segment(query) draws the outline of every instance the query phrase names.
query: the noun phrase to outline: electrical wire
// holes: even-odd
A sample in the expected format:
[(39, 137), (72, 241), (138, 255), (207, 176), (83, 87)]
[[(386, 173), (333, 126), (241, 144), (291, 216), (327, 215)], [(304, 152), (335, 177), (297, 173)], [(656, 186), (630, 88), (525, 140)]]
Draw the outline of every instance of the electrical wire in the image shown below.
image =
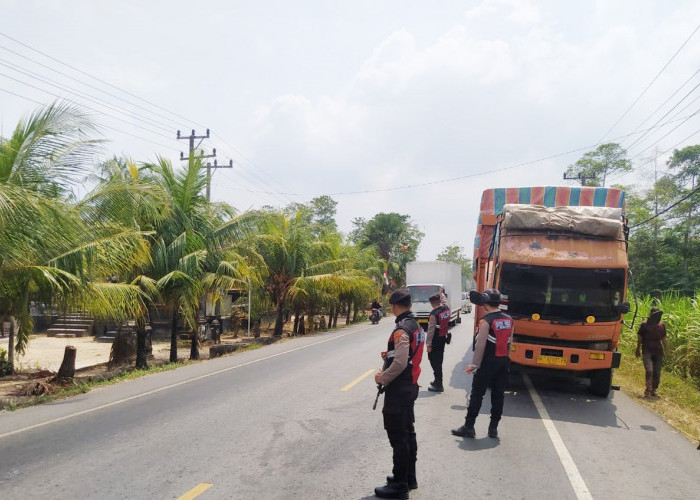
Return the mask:
[(28, 49), (69, 68), (104, 84), (149, 105), (166, 112), (174, 116), (204, 128), (207, 128), (205, 126), (197, 122), (160, 106), (132, 93), (118, 87), (106, 81), (92, 75), (88, 73), (43, 52), (0, 31), (0, 36), (10, 40)]
[(640, 226), (649, 222), (669, 211), (681, 203), (689, 198), (696, 193), (700, 191), (700, 186), (694, 189), (686, 195), (672, 204), (660, 212), (649, 218), (641, 222), (629, 227), (630, 230)]
[[(127, 113), (123, 108), (119, 108), (102, 99), (96, 98), (67, 85), (55, 81), (19, 67), (10, 63), (4, 62), (0, 59), (0, 65), (8, 68), (19, 73), (61, 90), (72, 94), (80, 98), (101, 106), (103, 106), (115, 112), (131, 116), (131, 113)], [(154, 121), (144, 115), (137, 113), (133, 113), (133, 116), (137, 117), (141, 120), (149, 122), (154, 126), (164, 131), (168, 132), (172, 132), (172, 126), (165, 125), (160, 122)]]
[(639, 101), (656, 81), (685, 46), (700, 28), (700, 24), (698, 24), (690, 35), (686, 39), (651, 81), (633, 102), (629, 107), (608, 130), (599, 141), (601, 144), (604, 139), (622, 120)]

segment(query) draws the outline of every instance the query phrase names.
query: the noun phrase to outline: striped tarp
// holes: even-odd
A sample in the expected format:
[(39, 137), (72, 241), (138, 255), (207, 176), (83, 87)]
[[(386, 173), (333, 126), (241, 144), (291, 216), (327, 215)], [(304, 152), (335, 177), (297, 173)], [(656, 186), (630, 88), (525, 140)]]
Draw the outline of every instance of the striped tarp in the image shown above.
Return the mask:
[(485, 249), (482, 249), (482, 257), (489, 249), (492, 227), (482, 227), (482, 214), (502, 214), (504, 204), (525, 204), (542, 205), (547, 207), (564, 206), (606, 206), (625, 209), (625, 192), (616, 188), (594, 187), (578, 187), (546, 186), (542, 187), (496, 188), (485, 190), (482, 195), (474, 248), (474, 264), (479, 256), (478, 252), (482, 238), (485, 239)]

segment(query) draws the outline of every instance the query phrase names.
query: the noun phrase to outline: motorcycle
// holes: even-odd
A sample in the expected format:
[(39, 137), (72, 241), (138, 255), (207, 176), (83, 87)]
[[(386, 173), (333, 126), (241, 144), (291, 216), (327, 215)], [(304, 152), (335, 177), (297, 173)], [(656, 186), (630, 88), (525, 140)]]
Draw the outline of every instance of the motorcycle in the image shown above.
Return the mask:
[(381, 317), (381, 310), (376, 308), (372, 308), (371, 311), (369, 318), (372, 324), (378, 324), (379, 321)]

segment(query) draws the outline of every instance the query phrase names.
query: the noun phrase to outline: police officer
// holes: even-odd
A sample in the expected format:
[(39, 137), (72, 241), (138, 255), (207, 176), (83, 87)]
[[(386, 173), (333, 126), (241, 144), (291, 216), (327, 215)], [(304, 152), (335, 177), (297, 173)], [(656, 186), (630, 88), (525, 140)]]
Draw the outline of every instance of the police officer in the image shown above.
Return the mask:
[(445, 346), (448, 341), (448, 330), (451, 312), (449, 306), (441, 303), (441, 294), (435, 294), (429, 297), (429, 300), (433, 309), (430, 314), (426, 339), (426, 344), (430, 363), (434, 373), (434, 379), (427, 390), (434, 392), (443, 392), (443, 372), (442, 368)]
[(416, 471), (417, 444), (414, 426), (414, 404), (419, 392), (417, 381), (420, 374), (420, 367), (425, 341), (425, 333), (416, 321), (411, 311), (411, 300), (410, 293), (406, 288), (393, 291), (389, 301), (396, 325), (389, 338), (386, 351), (381, 353), (385, 367), (375, 375), (375, 382), (383, 387), (385, 392), (383, 411), (384, 427), (393, 450), (393, 475), (387, 477), (387, 485), (375, 488), (375, 496), (382, 498), (408, 499), (408, 490), (417, 488)]
[(498, 438), (497, 428), (502, 414), (504, 402), (504, 393), (508, 378), (510, 344), (513, 332), (513, 319), (508, 315), (500, 311), (501, 293), (495, 289), (489, 289), (484, 292), (484, 308), (486, 313), (480, 322), (476, 339), (476, 346), (471, 364), (466, 367), (465, 371), (470, 374), (476, 370), (472, 384), (472, 388), (464, 425), (451, 431), (453, 435), (462, 437), (475, 438), (474, 424), (480, 410), (484, 394), (487, 388), (491, 388), (491, 418), (488, 430), (488, 436), (492, 438)]

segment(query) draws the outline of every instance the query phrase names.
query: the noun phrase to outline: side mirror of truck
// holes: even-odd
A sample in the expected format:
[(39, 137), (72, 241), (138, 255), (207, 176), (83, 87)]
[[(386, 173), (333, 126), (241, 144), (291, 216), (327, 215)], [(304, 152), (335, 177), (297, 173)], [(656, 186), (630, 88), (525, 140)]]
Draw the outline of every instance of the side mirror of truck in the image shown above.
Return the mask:
[(625, 301), (626, 302), (622, 302), (617, 308), (618, 310), (621, 314), (625, 314), (628, 313), (631, 309), (630, 303)]

